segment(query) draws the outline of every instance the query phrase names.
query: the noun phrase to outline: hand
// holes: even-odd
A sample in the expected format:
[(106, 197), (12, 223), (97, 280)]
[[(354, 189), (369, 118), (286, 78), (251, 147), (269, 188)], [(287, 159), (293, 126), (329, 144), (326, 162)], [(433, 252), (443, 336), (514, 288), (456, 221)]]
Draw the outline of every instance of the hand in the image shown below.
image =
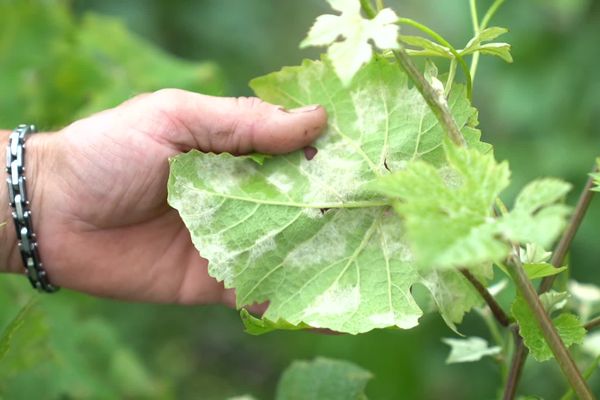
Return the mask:
[[(37, 235), (41, 259), (53, 284), (95, 295), (128, 300), (193, 304), (219, 302), (232, 303), (233, 293), (207, 275), (207, 261), (199, 256), (179, 215), (167, 205), (168, 158), (194, 148), (206, 152), (227, 152), (243, 154), (255, 151), (266, 153), (286, 153), (306, 146), (317, 137), (326, 123), (326, 111), (318, 106), (289, 111), (253, 98), (216, 98), (173, 89), (167, 89), (136, 97), (117, 107), (76, 122), (56, 134), (34, 134), (27, 141), (27, 173), (34, 230)], [(12, 234), (9, 265), (13, 271), (22, 271), (22, 265)], [(10, 221), (5, 230), (15, 231)]]

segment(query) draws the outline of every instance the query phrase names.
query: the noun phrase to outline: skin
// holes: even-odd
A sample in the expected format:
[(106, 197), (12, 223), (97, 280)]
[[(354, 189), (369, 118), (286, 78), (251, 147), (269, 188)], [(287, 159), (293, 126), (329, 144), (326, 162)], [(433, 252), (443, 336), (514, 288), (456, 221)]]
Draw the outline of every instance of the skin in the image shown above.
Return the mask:
[[(78, 121), (56, 133), (31, 135), (26, 142), (26, 174), (34, 227), (38, 240), (41, 259), (53, 284), (97, 296), (133, 301), (190, 304), (234, 303), (235, 295), (206, 274), (208, 261), (202, 258), (192, 244), (189, 234), (176, 211), (167, 205), (168, 158), (192, 149), (208, 152), (242, 154), (257, 152), (276, 154), (287, 153), (307, 146), (319, 135), (328, 121), (325, 110), (317, 105), (289, 111), (253, 98), (219, 98), (173, 89), (166, 89), (138, 96), (117, 107)], [(0, 230), (0, 272), (22, 273), (23, 265), (19, 255), (5, 185), (0, 185), (0, 209), (8, 226)], [(0, 130), (0, 145), (6, 146), (10, 132)]]

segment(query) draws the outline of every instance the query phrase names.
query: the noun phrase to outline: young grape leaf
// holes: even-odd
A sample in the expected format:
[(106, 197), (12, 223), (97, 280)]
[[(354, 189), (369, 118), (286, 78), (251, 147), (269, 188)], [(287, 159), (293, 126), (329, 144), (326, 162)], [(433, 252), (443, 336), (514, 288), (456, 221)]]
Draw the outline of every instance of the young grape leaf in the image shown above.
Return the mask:
[(545, 251), (541, 246), (530, 243), (527, 243), (525, 249), (521, 249), (520, 254), (520, 259), (523, 264), (532, 264), (545, 263), (552, 257), (552, 252)]
[[(537, 361), (542, 362), (551, 359), (553, 355), (545, 340), (534, 316), (523, 298), (518, 296), (511, 308), (512, 313), (519, 325), (519, 331), (525, 344)], [(582, 344), (586, 331), (577, 316), (568, 313), (564, 313), (553, 319), (553, 322), (565, 346), (569, 347), (574, 344)]]
[[(363, 68), (348, 87), (343, 85), (328, 62), (305, 61), (302, 66), (288, 68), (252, 81), (252, 88), (265, 100), (290, 108), (317, 103), (324, 105), (329, 115), (329, 129), (314, 145), (319, 151), (310, 161), (301, 152), (265, 159), (262, 166), (247, 158), (192, 152), (172, 159), (168, 201), (178, 211), (190, 231), (194, 244), (209, 262), (209, 273), (230, 288), (236, 288), (238, 307), (258, 302), (270, 301), (264, 318), (286, 326), (302, 324), (352, 333), (394, 326), (406, 329), (416, 326), (422, 312), (412, 297), (411, 287), (418, 283), (428, 286), (446, 321), (460, 322), (462, 316), (478, 299), (467, 281), (456, 271), (435, 271), (421, 275), (414, 265), (400, 221), (385, 199), (369, 190), (367, 184), (377, 178), (403, 167), (412, 160), (423, 159), (438, 166), (445, 163), (442, 146), (443, 130), (417, 90), (409, 86), (406, 74), (392, 62), (378, 57)], [(450, 108), (471, 145), (487, 152), (490, 147), (478, 141), (480, 132), (467, 125), (476, 120), (476, 112), (466, 99), (464, 87), (455, 85), (449, 97)]]
[(295, 361), (284, 373), (277, 387), (276, 400), (366, 400), (365, 389), (368, 382), (372, 377), (371, 373), (349, 362), (322, 358), (317, 358), (313, 361)]
[(408, 53), (415, 55), (426, 56), (437, 56), (452, 59), (454, 56), (450, 50), (446, 47), (421, 36), (407, 35), (400, 35), (399, 38), (403, 43), (413, 47), (420, 48), (417, 50), (412, 50)]
[(556, 311), (563, 309), (565, 307), (570, 296), (567, 292), (559, 292), (551, 290), (540, 295), (540, 301), (547, 313), (551, 314)]
[(478, 51), (484, 54), (497, 56), (509, 63), (513, 62), (512, 56), (510, 52), (511, 48), (510, 44), (500, 42), (496, 43), (487, 43), (483, 44), (483, 42), (489, 42), (508, 32), (507, 28), (497, 27), (490, 27), (481, 31), (478, 35), (471, 39), (464, 49), (460, 51), (460, 54), (464, 56)]
[(544, 263), (527, 263), (522, 265), (525, 270), (527, 275), (530, 280), (541, 278), (548, 276), (556, 275), (568, 269), (566, 266), (558, 268), (555, 267), (551, 264), (542, 262)]
[[(600, 172), (596, 172), (591, 174), (592, 178), (594, 179), (594, 183), (595, 185), (592, 189), (593, 191), (600, 192)], [(600, 159), (599, 157), (596, 161), (596, 170), (599, 171), (600, 171)]]
[(446, 360), (447, 364), (479, 361), (483, 357), (499, 354), (502, 350), (500, 346), (489, 347), (487, 341), (478, 337), (470, 337), (465, 339), (445, 338), (441, 340), (452, 348)]
[(510, 52), (511, 48), (510, 44), (504, 43), (490, 43), (479, 46), (477, 50), (482, 54), (490, 55), (499, 57), (504, 61), (508, 63), (512, 63), (513, 59)]
[(496, 199), (509, 182), (510, 172), (506, 163), (497, 163), (492, 154), (483, 154), (476, 149), (460, 148), (447, 143), (444, 147), (449, 165), (438, 168), (421, 160), (412, 161), (401, 171), (381, 178), (371, 185), (374, 189), (395, 200), (394, 207), (403, 218), (406, 231), (418, 265), (422, 268), (442, 268), (475, 267), (490, 262), (503, 260), (510, 252), (510, 242), (533, 243), (545, 247), (553, 241), (563, 228), (568, 210), (564, 205), (555, 204), (564, 197), (570, 186), (558, 180), (546, 179), (535, 181), (524, 188), (517, 198), (514, 209), (505, 216), (494, 217), (493, 208)]
[[(338, 76), (344, 84), (348, 85), (360, 67), (370, 61), (373, 55), (373, 51), (370, 40), (381, 50), (390, 49), (395, 49), (399, 47), (397, 40), (399, 28), (396, 24), (398, 17), (390, 8), (383, 9), (372, 19), (366, 19), (361, 16), (361, 6), (359, 0), (327, 0), (333, 9), (340, 11), (342, 15), (325, 15), (319, 16), (310, 30), (306, 39), (301, 42), (300, 48), (312, 46), (329, 46), (328, 55)], [(338, 37), (343, 37), (344, 41), (338, 41)]]
[(399, 201), (394, 202), (396, 211), (403, 217), (407, 235), (419, 264), (424, 268), (445, 268), (477, 266), (483, 263), (500, 259), (507, 253), (508, 246), (497, 239), (493, 228), (492, 207), (499, 194), (509, 183), (509, 172), (507, 163), (497, 164), (492, 154), (482, 154), (476, 150), (468, 149), (459, 149), (452, 145), (445, 145), (449, 165), (439, 168), (420, 160), (411, 162), (404, 170), (382, 178), (372, 186), (380, 192)]
[(240, 310), (240, 316), (245, 328), (245, 332), (254, 335), (260, 335), (277, 330), (300, 330), (309, 328), (311, 327), (304, 324), (294, 325), (290, 324), (285, 321), (271, 321), (265, 318), (258, 318), (252, 315), (244, 308)]

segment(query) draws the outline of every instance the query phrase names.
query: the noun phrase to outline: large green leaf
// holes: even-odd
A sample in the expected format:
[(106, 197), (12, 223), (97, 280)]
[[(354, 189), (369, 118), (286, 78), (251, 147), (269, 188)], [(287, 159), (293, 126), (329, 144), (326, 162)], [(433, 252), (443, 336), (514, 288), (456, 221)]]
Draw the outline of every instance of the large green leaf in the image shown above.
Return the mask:
[(368, 382), (372, 377), (371, 373), (349, 362), (320, 358), (310, 362), (302, 361), (295, 361), (284, 373), (279, 383), (276, 396), (276, 400), (366, 400), (365, 389)]
[[(400, 219), (394, 214), (386, 199), (368, 189), (369, 182), (405, 166), (410, 160), (423, 159), (439, 166), (446, 163), (441, 141), (445, 135), (417, 90), (409, 87), (406, 76), (395, 64), (384, 59), (375, 59), (359, 72), (349, 87), (344, 87), (326, 62), (305, 61), (302, 66), (288, 68), (253, 81), (251, 86), (265, 100), (288, 107), (319, 103), (325, 106), (329, 114), (329, 130), (315, 143), (318, 153), (309, 161), (302, 152), (266, 159), (262, 166), (247, 158), (192, 152), (172, 159), (168, 200), (181, 214), (201, 255), (209, 260), (209, 273), (230, 287), (236, 287), (238, 307), (267, 300), (271, 302), (264, 318), (295, 325), (302, 324), (353, 333), (394, 326), (409, 329), (416, 325), (422, 312), (411, 295), (411, 286), (421, 282), (431, 291), (447, 322), (460, 322), (464, 310), (470, 309), (477, 297), (457, 271), (450, 271), (423, 277), (414, 267), (411, 253), (406, 245)], [(457, 86), (448, 99), (453, 114), (470, 142), (485, 150), (490, 148), (478, 142), (479, 132), (467, 125), (476, 121), (476, 113), (465, 97), (464, 88)]]

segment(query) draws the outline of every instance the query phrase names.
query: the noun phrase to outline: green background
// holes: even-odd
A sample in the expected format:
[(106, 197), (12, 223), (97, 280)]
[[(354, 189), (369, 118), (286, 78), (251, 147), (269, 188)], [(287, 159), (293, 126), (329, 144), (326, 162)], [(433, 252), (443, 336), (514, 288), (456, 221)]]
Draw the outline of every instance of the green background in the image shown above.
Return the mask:
[[(280, 373), (293, 359), (311, 359), (318, 355), (350, 360), (375, 373), (366, 393), (373, 399), (496, 399), (500, 374), (491, 359), (472, 364), (445, 366), (448, 349), (439, 338), (454, 336), (437, 315), (428, 315), (414, 331), (380, 331), (358, 336), (326, 335), (304, 332), (279, 332), (255, 338), (244, 333), (237, 312), (221, 307), (183, 307), (117, 303), (62, 291), (56, 296), (41, 296), (24, 320), (4, 358), (0, 358), (0, 399), (222, 399), (244, 393), (271, 400)], [(18, 122), (33, 122), (45, 130), (57, 130), (78, 118), (114, 105), (140, 92), (173, 86), (220, 95), (249, 95), (249, 79), (318, 55), (316, 51), (299, 51), (298, 45), (316, 16), (329, 10), (323, 0), (84, 1), (0, 0), (0, 129), (12, 129)], [(509, 160), (513, 171), (513, 192), (535, 176), (560, 176), (581, 187), (600, 149), (600, 82), (596, 73), (600, 60), (600, 3), (589, 0), (509, 0), (492, 23), (511, 29), (503, 39), (513, 44), (514, 65), (483, 56), (475, 84), (474, 103), (479, 109), (484, 139), (495, 145), (497, 158)], [(471, 27), (467, 0), (388, 0), (398, 13), (428, 24), (460, 48), (471, 37)], [(595, 203), (575, 242), (571, 259), (574, 279), (600, 285), (599, 244), (600, 201)], [(556, 399), (564, 390), (564, 382), (551, 362), (540, 365), (528, 364), (522, 380), (522, 392)], [(0, 330), (33, 295), (23, 277), (0, 277)], [(474, 316), (469, 316), (460, 330), (471, 335), (486, 336), (484, 325)], [(491, 2), (480, 0), (481, 9)]]

